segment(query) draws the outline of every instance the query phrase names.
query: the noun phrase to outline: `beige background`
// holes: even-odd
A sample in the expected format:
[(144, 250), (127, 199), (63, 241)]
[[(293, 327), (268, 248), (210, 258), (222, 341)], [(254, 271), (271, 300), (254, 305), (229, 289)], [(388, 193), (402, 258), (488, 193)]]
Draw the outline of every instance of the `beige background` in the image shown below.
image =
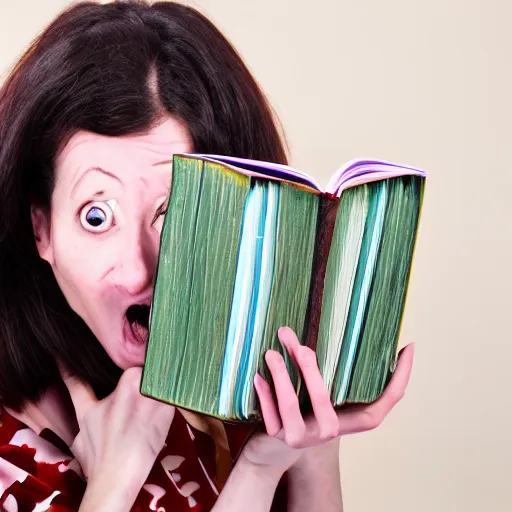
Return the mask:
[[(512, 236), (510, 224), (512, 180), (512, 57), (512, 3), (508, 0), (386, 0), (257, 0), (200, 0), (194, 4), (213, 19), (239, 49), (270, 98), (286, 127), (294, 165), (327, 182), (330, 173), (345, 160), (359, 156), (376, 156), (423, 167), (430, 174), (401, 342), (417, 341), (415, 367), (407, 396), (378, 430), (342, 441), (341, 460), (346, 512), (512, 511), (512, 431), (511, 394), (512, 338), (509, 327), (512, 316), (511, 284)], [(34, 35), (69, 1), (63, 0), (0, 0), (0, 70), (5, 70)]]

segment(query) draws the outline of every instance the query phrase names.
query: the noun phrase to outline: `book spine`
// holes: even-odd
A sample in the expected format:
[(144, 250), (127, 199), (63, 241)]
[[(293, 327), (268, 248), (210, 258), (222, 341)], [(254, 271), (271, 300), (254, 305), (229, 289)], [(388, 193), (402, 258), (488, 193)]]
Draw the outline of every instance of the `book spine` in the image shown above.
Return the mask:
[(304, 331), (303, 344), (316, 351), (317, 342), (322, 309), (324, 285), (329, 253), (331, 246), (337, 214), (340, 203), (340, 199), (332, 196), (324, 195), (320, 200), (315, 246), (311, 284)]

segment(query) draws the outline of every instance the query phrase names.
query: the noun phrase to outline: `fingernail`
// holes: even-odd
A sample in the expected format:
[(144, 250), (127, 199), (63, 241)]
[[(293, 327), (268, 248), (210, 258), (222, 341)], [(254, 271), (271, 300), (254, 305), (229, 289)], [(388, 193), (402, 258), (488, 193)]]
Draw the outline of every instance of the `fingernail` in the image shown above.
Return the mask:
[(275, 357), (275, 351), (271, 350), (267, 350), (267, 352), (265, 354), (265, 360), (268, 362), (273, 360), (271, 359)]
[(302, 345), (299, 349), (299, 358), (304, 361), (312, 360), (314, 357), (316, 360), (316, 355), (314, 351), (310, 348), (306, 346)]
[(291, 329), (287, 326), (283, 326), (278, 329), (278, 336), (282, 336), (287, 334), (289, 331)]
[(268, 350), (265, 356), (268, 365), (269, 364), (277, 365), (280, 364), (284, 364), (284, 359), (282, 355), (277, 351), (273, 350)]

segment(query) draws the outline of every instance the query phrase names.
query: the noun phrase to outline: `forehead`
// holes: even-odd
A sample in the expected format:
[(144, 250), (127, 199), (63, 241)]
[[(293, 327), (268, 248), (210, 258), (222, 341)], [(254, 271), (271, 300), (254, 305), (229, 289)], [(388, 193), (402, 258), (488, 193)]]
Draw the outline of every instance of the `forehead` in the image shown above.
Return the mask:
[[(116, 137), (101, 135), (85, 131), (79, 131), (72, 137), (58, 155), (56, 161), (57, 180), (65, 179), (74, 180), (75, 173), (91, 166), (104, 167), (112, 171), (134, 167), (145, 166), (151, 166), (160, 161), (172, 158), (172, 154), (192, 151), (192, 142), (186, 124), (175, 118), (166, 118), (145, 133)], [(70, 172), (61, 173), (65, 169)]]

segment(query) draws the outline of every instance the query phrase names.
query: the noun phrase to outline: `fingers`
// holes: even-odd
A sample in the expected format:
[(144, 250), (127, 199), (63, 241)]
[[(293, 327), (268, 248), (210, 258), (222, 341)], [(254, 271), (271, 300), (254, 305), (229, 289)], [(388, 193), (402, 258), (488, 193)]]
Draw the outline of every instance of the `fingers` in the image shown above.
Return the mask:
[(403, 398), (409, 381), (412, 370), (414, 354), (414, 344), (409, 344), (400, 353), (397, 366), (391, 379), (381, 396), (372, 406), (377, 409), (382, 411), (385, 415)]
[(277, 399), (276, 403), (270, 385), (257, 373), (254, 382), (268, 434), (283, 439), (289, 446), (297, 448), (305, 446), (313, 437), (318, 442), (329, 440), (340, 435), (361, 432), (376, 428), (404, 395), (411, 373), (415, 346), (409, 345), (400, 352), (398, 363), (392, 378), (380, 397), (373, 404), (352, 406), (338, 413), (334, 410), (329, 392), (319, 369), (315, 352), (307, 347), (301, 345), (295, 333), (285, 326), (278, 333), (280, 341), (301, 373), (310, 396), (314, 417), (305, 422), (301, 412), (297, 395), (290, 378), (286, 364), (280, 353), (272, 350), (264, 355), (272, 377)]
[(288, 327), (284, 327), (279, 330), (279, 338), (298, 366), (304, 379), (311, 401), (314, 414), (318, 424), (319, 436), (322, 440), (332, 439), (338, 435), (339, 427), (338, 417), (332, 405), (329, 392), (319, 369), (315, 352), (309, 348), (301, 345), (294, 331)]
[(142, 376), (142, 367), (131, 367), (124, 371), (118, 383), (118, 387), (125, 390), (139, 394), (140, 387)]
[(299, 341), (295, 333), (291, 328), (287, 327), (281, 327), (278, 331), (278, 337), (281, 343), (284, 347), (288, 353), (295, 364), (299, 367), (299, 351), (302, 346)]
[(332, 405), (330, 394), (318, 367), (316, 355), (312, 350), (306, 347), (301, 347), (299, 354), (299, 364), (311, 401), (314, 415), (318, 423), (319, 435), (322, 440), (326, 440), (331, 439), (337, 436), (339, 432), (339, 424), (337, 415)]
[(98, 403), (98, 400), (91, 386), (74, 376), (72, 376), (65, 370), (61, 367), (59, 367), (62, 378), (69, 392), (75, 411), (79, 425), (81, 424), (83, 419), (89, 408)]
[(271, 373), (277, 397), (279, 414), (282, 422), (284, 439), (289, 446), (298, 447), (303, 440), (306, 429), (305, 423), (300, 410), (298, 398), (290, 378), (287, 367), (283, 358), (279, 352), (269, 350), (265, 355), (265, 359)]
[(116, 389), (112, 396), (113, 400), (112, 409), (118, 408), (123, 411), (120, 415), (126, 415), (126, 403), (130, 404), (130, 414), (139, 414), (153, 419), (154, 426), (160, 425), (164, 429), (168, 430), (173, 420), (175, 413), (175, 406), (169, 404), (141, 394), (140, 389), (143, 371), (142, 367), (131, 367), (124, 371)]
[(414, 345), (410, 344), (401, 351), (396, 369), (389, 383), (382, 394), (376, 401), (371, 404), (352, 407), (337, 414), (341, 430), (339, 434), (349, 434), (371, 430), (379, 426), (391, 410), (404, 395), (408, 384), (412, 369), (414, 350)]
[(282, 425), (278, 409), (275, 403), (270, 385), (261, 377), (259, 373), (256, 373), (254, 380), (255, 387), (259, 400), (262, 414), (266, 429), (268, 435), (274, 437), (281, 429)]

